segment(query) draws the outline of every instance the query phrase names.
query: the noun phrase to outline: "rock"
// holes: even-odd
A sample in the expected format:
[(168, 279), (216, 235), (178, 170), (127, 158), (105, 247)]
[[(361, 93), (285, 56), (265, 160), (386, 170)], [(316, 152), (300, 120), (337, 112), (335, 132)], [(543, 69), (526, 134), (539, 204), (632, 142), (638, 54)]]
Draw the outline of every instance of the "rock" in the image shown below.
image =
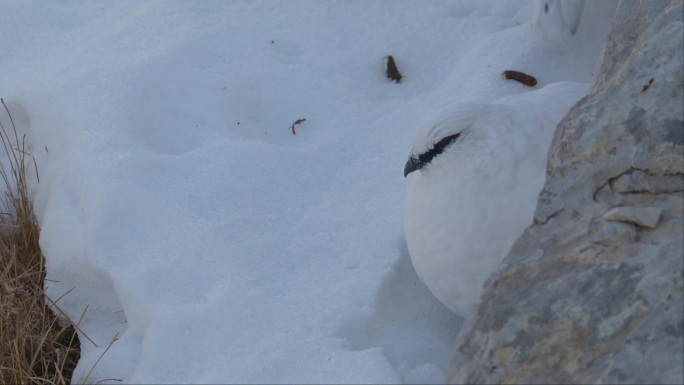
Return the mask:
[(621, 1), (604, 49), (600, 73), (596, 77), (590, 94), (575, 105), (559, 126), (550, 152), (546, 185), (539, 197), (533, 225), (517, 240), (499, 269), (487, 280), (478, 310), (465, 324), (457, 340), (446, 379), (451, 383), (684, 383), (684, 154), (683, 1)]
[(644, 6), (641, 2), (632, 0), (622, 2), (616, 12), (615, 21), (621, 21), (613, 23), (610, 33), (610, 38), (607, 38), (604, 47), (604, 53), (598, 74), (594, 80), (594, 84), (599, 87), (605, 83), (609, 78), (613, 76), (620, 64), (626, 61), (637, 41), (652, 22), (670, 3), (670, 1), (664, 0), (650, 0), (648, 6)]
[(644, 227), (655, 228), (657, 225), (663, 210), (662, 208), (654, 207), (617, 207), (612, 209), (602, 216), (606, 221), (617, 221), (633, 223)]

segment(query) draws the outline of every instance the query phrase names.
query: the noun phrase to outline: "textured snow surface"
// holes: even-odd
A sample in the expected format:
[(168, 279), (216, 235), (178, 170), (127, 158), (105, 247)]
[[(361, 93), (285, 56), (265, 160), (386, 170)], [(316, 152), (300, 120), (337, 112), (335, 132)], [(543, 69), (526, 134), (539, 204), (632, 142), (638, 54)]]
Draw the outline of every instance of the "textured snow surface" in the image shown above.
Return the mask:
[[(537, 40), (530, 31), (531, 3), (515, 1), (165, 1), (114, 1), (26, 2), (17, 0), (0, 3), (0, 92), (29, 141), (41, 178), (31, 186), (48, 270), (47, 292), (74, 321), (88, 308), (81, 325), (82, 356), (73, 381), (82, 381), (115, 335), (121, 336), (95, 367), (88, 381), (107, 383), (298, 382), (441, 382), (460, 320), (439, 303), (419, 281), (410, 263), (402, 235), (402, 209), (408, 183), (401, 175), (417, 126), (439, 106), (461, 101), (488, 101), (529, 90), (526, 86), (499, 78), (502, 70), (517, 69), (537, 77), (539, 87), (560, 80), (590, 82), (615, 3), (587, 3), (577, 36), (554, 45)], [(384, 77), (383, 56), (391, 53), (405, 78), (397, 85)], [(288, 126), (305, 117), (294, 137)]]

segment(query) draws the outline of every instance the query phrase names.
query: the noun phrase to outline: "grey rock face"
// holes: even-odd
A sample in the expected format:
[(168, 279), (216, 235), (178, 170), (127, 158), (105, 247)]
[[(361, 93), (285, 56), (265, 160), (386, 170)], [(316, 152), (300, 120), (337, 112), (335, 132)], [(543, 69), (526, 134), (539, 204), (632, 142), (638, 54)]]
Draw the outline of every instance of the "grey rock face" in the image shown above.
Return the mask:
[(684, 122), (683, 1), (622, 1), (607, 41), (601, 68), (589, 95), (581, 100), (559, 125), (550, 153), (547, 181), (538, 202), (533, 225), (519, 238), (500, 268), (488, 279), (477, 313), (466, 322), (456, 342), (447, 380), (452, 383), (684, 383)]

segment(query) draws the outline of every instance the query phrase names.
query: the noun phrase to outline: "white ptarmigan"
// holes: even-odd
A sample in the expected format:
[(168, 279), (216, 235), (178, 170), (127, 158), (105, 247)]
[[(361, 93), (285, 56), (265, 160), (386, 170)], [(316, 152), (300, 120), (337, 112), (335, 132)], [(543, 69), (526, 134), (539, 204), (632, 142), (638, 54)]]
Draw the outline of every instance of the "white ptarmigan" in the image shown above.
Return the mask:
[(536, 0), (533, 2), (531, 26), (534, 33), (538, 36), (547, 41), (558, 41), (572, 36), (576, 34), (581, 18), (584, 5), (584, 0)]
[(538, 195), (544, 184), (547, 155), (556, 126), (567, 112), (588, 90), (588, 84), (557, 82), (537, 90), (500, 99), (491, 103), (462, 103), (443, 110), (421, 126), (414, 140), (414, 145), (404, 170), (404, 176), (415, 172), (408, 191), (404, 211), (404, 232), (412, 262), (419, 277), (439, 300), (456, 313), (465, 316), (479, 299), (484, 282), (489, 274), (494, 271), (519, 235), (531, 223)]

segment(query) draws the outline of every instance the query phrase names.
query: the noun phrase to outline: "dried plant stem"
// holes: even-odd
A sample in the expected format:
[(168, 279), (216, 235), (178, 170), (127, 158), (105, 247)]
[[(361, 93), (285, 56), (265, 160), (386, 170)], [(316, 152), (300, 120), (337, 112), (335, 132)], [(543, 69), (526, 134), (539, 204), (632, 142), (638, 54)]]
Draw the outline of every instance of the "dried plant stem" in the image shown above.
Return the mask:
[[(44, 258), (39, 246), (40, 230), (35, 218), (31, 202), (28, 198), (26, 164), (28, 154), (25, 135), (20, 138), (10, 111), (4, 101), (0, 99), (3, 106), (11, 127), (5, 127), (0, 120), (0, 135), (8, 163), (0, 161), (0, 172), (5, 188), (0, 201), (0, 384), (69, 384), (73, 370), (80, 356), (80, 345), (73, 323), (63, 327), (49, 305), (52, 301), (47, 298), (43, 289), (46, 272)], [(36, 177), (38, 168), (32, 156)]]

